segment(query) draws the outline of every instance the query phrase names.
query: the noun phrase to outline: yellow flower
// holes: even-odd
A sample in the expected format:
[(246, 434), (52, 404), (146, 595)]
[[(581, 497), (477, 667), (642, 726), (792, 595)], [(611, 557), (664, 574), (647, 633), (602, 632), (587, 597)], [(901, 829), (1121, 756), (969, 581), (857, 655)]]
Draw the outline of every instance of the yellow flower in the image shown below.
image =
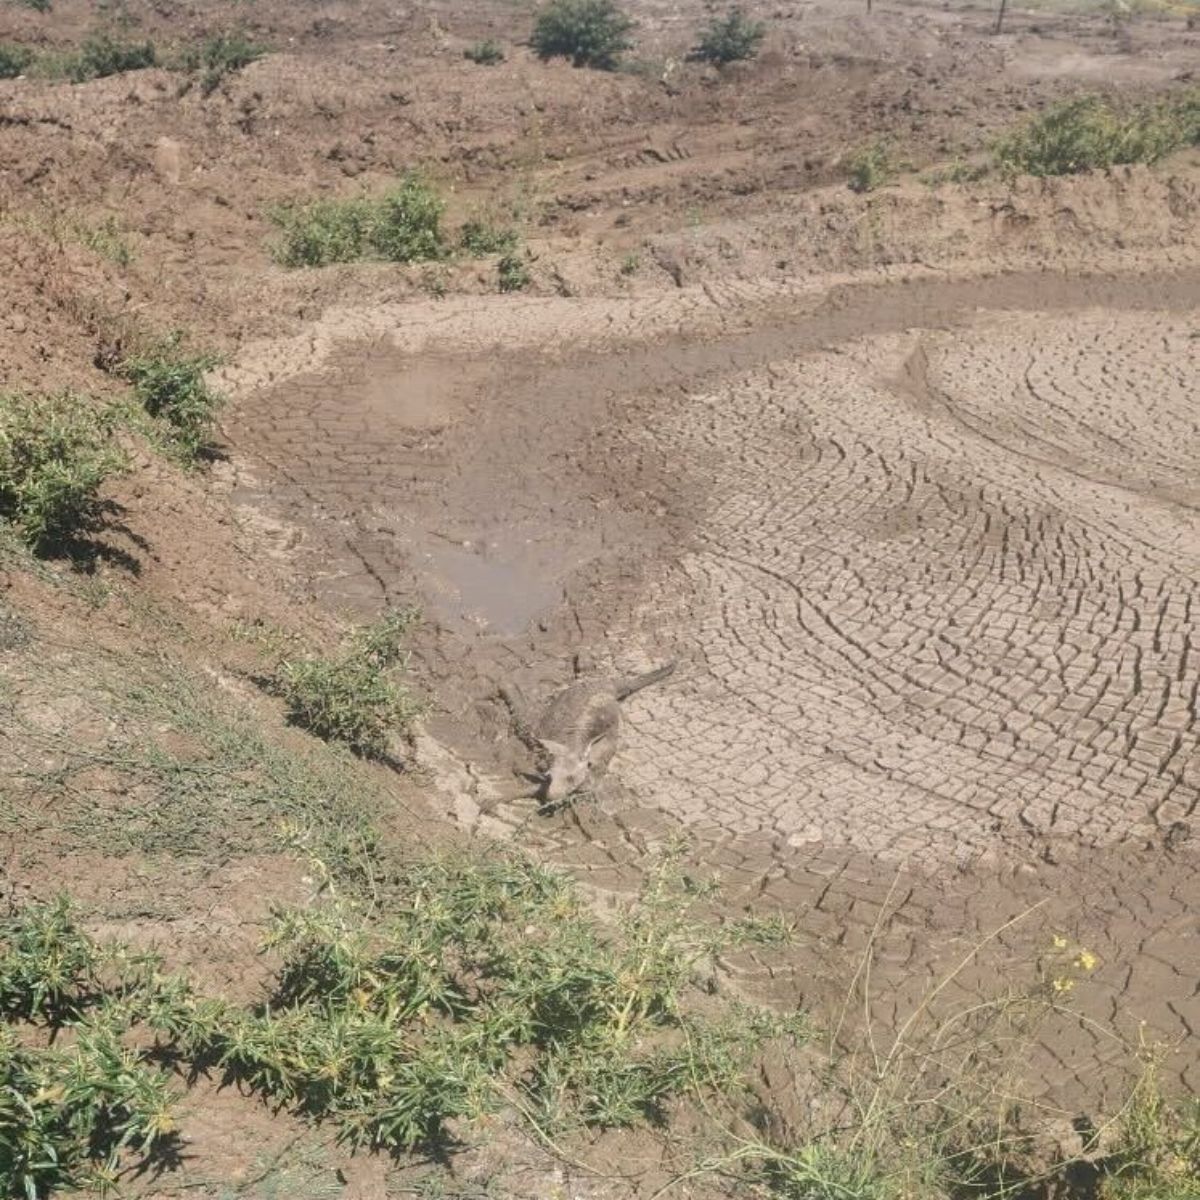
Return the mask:
[(1067, 939), (1061, 935), (1055, 934), (1052, 939), (1052, 943), (1055, 949), (1064, 949), (1067, 945)]
[(1052, 980), (1052, 987), (1056, 993), (1066, 993), (1072, 990), (1076, 983), (1073, 979), (1062, 977)]
[(1087, 971), (1093, 970), (1099, 964), (1099, 959), (1094, 953), (1087, 949), (1082, 949), (1075, 961), (1076, 965)]

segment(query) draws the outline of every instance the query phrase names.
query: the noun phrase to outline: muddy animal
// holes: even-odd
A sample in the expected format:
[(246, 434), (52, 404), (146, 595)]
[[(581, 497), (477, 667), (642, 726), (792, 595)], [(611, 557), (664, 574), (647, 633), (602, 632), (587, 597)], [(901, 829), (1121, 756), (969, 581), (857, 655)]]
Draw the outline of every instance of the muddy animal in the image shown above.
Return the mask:
[(548, 769), (541, 776), (540, 795), (545, 803), (558, 804), (604, 773), (617, 750), (621, 719), (620, 702), (637, 692), (668, 677), (677, 665), (672, 661), (649, 672), (627, 679), (582, 680), (566, 687), (551, 699), (532, 734), (549, 759)]

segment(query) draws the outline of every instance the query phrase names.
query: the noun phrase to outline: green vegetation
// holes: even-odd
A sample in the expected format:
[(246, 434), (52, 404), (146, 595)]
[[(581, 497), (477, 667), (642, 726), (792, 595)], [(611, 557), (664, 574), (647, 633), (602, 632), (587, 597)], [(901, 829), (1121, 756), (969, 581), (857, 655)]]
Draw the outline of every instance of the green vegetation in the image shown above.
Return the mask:
[(152, 42), (147, 41), (139, 43), (122, 41), (105, 32), (92, 33), (82, 44), (78, 52), (68, 57), (63, 64), (63, 72), (74, 82), (79, 83), (126, 72), (154, 66), (157, 62), (157, 52)]
[(484, 256), (512, 251), (516, 248), (520, 240), (518, 232), (514, 228), (495, 225), (485, 220), (473, 219), (468, 221), (462, 226), (459, 237), (459, 246), (465, 252), (474, 256)]
[(506, 293), (524, 290), (532, 283), (532, 277), (526, 259), (516, 253), (507, 253), (497, 263), (498, 285), (500, 291)]
[(699, 43), (691, 54), (693, 58), (721, 65), (737, 61), (747, 60), (755, 56), (766, 33), (766, 24), (749, 20), (741, 9), (736, 7), (731, 9), (725, 18), (714, 18), (702, 33)]
[(0, 43), (0, 79), (14, 78), (23, 74), (33, 59), (33, 53), (25, 47), (4, 43)]
[(629, 35), (635, 23), (611, 0), (551, 0), (537, 13), (530, 44), (540, 58), (567, 57), (575, 67), (588, 67), (604, 70), (617, 70), (623, 55), (633, 46)]
[(497, 65), (505, 60), (505, 53), (499, 43), (492, 39), (488, 39), (477, 43), (464, 50), (464, 57), (478, 65), (490, 66)]
[(1097, 95), (1083, 96), (1057, 104), (995, 144), (994, 155), (998, 167), (1007, 175), (1055, 176), (1133, 163), (1152, 163), (1187, 145), (1200, 143), (1200, 89), (1192, 88), (1159, 103), (1125, 107)]
[(182, 335), (176, 332), (152, 344), (139, 354), (124, 358), (116, 365), (116, 372), (133, 386), (135, 396), (146, 413), (165, 430), (164, 444), (186, 463), (191, 463), (211, 449), (216, 427), (216, 417), (225, 399), (205, 384), (204, 375), (219, 363), (219, 357), (209, 354), (187, 354), (181, 347)]
[(50, 11), (52, 7), (51, 0), (16, 0), (20, 5), (40, 13), (46, 13)]
[[(395, 872), (378, 920), (345, 898), (277, 914), (264, 948), (280, 958), (267, 1005), (249, 1009), (199, 995), (186, 979), (164, 975), (158, 959), (86, 937), (66, 902), (28, 908), (0, 925), (0, 1005), (8, 1025), (0, 1042), (0, 1191), (37, 1197), (56, 1187), (116, 1177), (118, 1164), (136, 1168), (176, 1130), (166, 1073), (152, 1063), (175, 1062), (196, 1072), (211, 1070), (276, 1104), (334, 1123), (348, 1143), (385, 1150), (435, 1149), (447, 1141), (447, 1123), (507, 1107), (544, 1132), (580, 1126), (622, 1126), (660, 1119), (669, 1099), (736, 1092), (749, 1061), (768, 1038), (804, 1036), (803, 1022), (724, 1002), (700, 1017), (684, 1001), (696, 964), (728, 946), (781, 940), (788, 932), (775, 923), (746, 921), (720, 929), (697, 924), (690, 915), (695, 893), (670, 859), (659, 865), (642, 897), (610, 924), (593, 917), (568, 879), (505, 852), (485, 856), (439, 855), (417, 859)], [(15, 1038), (14, 1023), (40, 1031), (71, 1030), (70, 1050), (47, 1049), (47, 1038)]]
[[(126, 1153), (144, 1157), (175, 1129), (168, 1076), (150, 1065), (148, 1053), (131, 1050), (121, 1041), (129, 1022), (121, 1008), (130, 993), (146, 986), (148, 962), (115, 947), (98, 947), (77, 929), (69, 905), (61, 901), (47, 907), (32, 907), (0, 926), (0, 1007), (7, 1024), (0, 1028), (0, 1194), (35, 1198), (61, 1188), (111, 1184), (117, 1179), (119, 1162)], [(17, 1034), (13, 1021), (56, 1029), (69, 1024), (75, 1036), (67, 1048), (25, 1043)]]
[(322, 738), (342, 742), (364, 757), (377, 757), (386, 753), (392, 731), (406, 731), (423, 707), (396, 677), (404, 664), (402, 639), (417, 617), (413, 610), (391, 612), (378, 622), (359, 631), (341, 656), (334, 659), (308, 658), (281, 662), (272, 687), (287, 702), (289, 720)]
[(51, 551), (96, 528), (104, 508), (99, 492), (106, 479), (124, 469), (125, 457), (112, 442), (113, 414), (99, 411), (86, 400), (69, 392), (44, 397), (0, 392), (0, 516), (14, 525), (26, 543), (38, 551)]
[(440, 259), (447, 253), (441, 223), (445, 203), (430, 186), (411, 174), (396, 187), (377, 198), (363, 197), (346, 200), (324, 200), (301, 205), (277, 207), (270, 215), (283, 234), (272, 250), (278, 262), (289, 267), (319, 266), (370, 259), (407, 263)]
[(891, 180), (895, 172), (889, 146), (884, 140), (880, 139), (860, 149), (849, 161), (849, 185), (852, 190), (861, 194), (869, 192), (883, 186)]
[(198, 74), (201, 93), (206, 97), (212, 94), (229, 74), (235, 73), (262, 57), (266, 52), (266, 48), (247, 39), (242, 33), (217, 33), (196, 46), (190, 46), (181, 53), (178, 64), (179, 69)]

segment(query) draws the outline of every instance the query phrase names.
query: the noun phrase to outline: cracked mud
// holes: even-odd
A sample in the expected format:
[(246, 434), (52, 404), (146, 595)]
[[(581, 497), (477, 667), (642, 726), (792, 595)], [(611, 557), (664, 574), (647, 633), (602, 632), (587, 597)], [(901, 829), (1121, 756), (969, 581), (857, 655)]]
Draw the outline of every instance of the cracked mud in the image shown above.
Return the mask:
[[(1002, 961), (1030, 963), (1052, 930), (1067, 929), (1102, 955), (1094, 1013), (1181, 1039), (1197, 1027), (1194, 830), (1200, 785), (1194, 607), (1200, 600), (1200, 511), (1195, 268), (1089, 278), (1037, 274), (716, 297), (711, 289), (687, 289), (645, 304), (587, 301), (445, 308), (437, 325), (414, 314), (369, 348), (298, 354), (286, 378), (239, 408), (237, 495), (301, 538), (290, 551), (329, 603), (367, 611), (418, 592), (435, 620), (417, 655), (441, 706), (430, 731), (468, 771), (452, 790), (459, 817), (513, 830), (606, 887), (629, 886), (648, 847), (682, 826), (744, 892), (800, 915), (816, 977), (758, 980), (765, 988), (835, 1000), (854, 954), (874, 940), (886, 985), (871, 1003), (878, 1020), (903, 1012), (975, 939), (1033, 908), (999, 944)], [(637, 669), (670, 653), (682, 659), (677, 678), (629, 700), (621, 749), (598, 802), (556, 822), (537, 819), (504, 780), (523, 760), (493, 696), (499, 682), (516, 683), (532, 703), (567, 680), (575, 653), (592, 669)], [(1083, 1080), (1094, 1093), (1116, 1049), (1075, 1023), (1046, 1032), (1045, 1087), (1061, 1098)], [(956, 983), (985, 996), (1005, 974), (995, 958)], [(606, 333), (565, 354), (558, 333), (603, 324)], [(1195, 1086), (1191, 1059), (1174, 1065)]]

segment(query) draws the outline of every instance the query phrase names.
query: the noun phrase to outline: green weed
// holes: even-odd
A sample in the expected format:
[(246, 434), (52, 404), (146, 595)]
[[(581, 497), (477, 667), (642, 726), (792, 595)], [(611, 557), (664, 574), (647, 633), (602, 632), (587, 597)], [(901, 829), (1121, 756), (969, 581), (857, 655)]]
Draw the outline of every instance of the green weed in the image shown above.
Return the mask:
[(126, 238), (126, 234), (115, 217), (110, 215), (96, 223), (78, 221), (74, 223), (72, 231), (77, 240), (88, 249), (120, 267), (127, 268), (133, 261), (133, 252)]
[(481, 219), (472, 219), (463, 225), (459, 235), (459, 245), (463, 251), (474, 256), (485, 256), (493, 254), (510, 252), (515, 249), (519, 242), (519, 235), (515, 229), (496, 225)]
[[(391, 1151), (444, 1144), (450, 1121), (508, 1107), (541, 1129), (634, 1124), (660, 1119), (668, 1100), (735, 1091), (752, 1056), (768, 1038), (804, 1036), (799, 1021), (728, 1003), (717, 1015), (700, 1018), (685, 1005), (689, 974), (699, 959), (737, 942), (735, 932), (697, 924), (689, 914), (693, 898), (669, 860), (657, 866), (642, 897), (609, 926), (590, 915), (571, 881), (519, 857), (494, 852), (473, 857), (458, 853), (414, 859), (391, 876), (376, 920), (346, 899), (276, 914), (263, 949), (280, 959), (267, 1004), (250, 1009), (199, 996), (185, 978), (165, 976), (156, 957), (96, 943), (78, 930), (68, 905), (30, 909), (0, 929), (0, 944), (21, 964), (6, 984), (7, 1010), (51, 1027), (70, 1025), (86, 1064), (74, 1093), (50, 1088), (60, 1164), (81, 1158), (77, 1145), (111, 1169), (122, 1146), (142, 1155), (173, 1128), (165, 1076), (151, 1073), (121, 1039), (138, 1025), (154, 1033), (160, 1057), (201, 1070), (213, 1069), (275, 1103), (332, 1123), (350, 1144)], [(0, 1108), (0, 1142), (30, 1137), (25, 1107), (7, 1127)], [(19, 1070), (54, 1074), (56, 1060), (39, 1050)], [(114, 1146), (83, 1136), (103, 1125), (118, 1137)], [(33, 1161), (28, 1154), (7, 1163), (9, 1183)], [(59, 1136), (65, 1118), (74, 1142)]]
[(536, 54), (544, 60), (556, 57), (568, 57), (575, 67), (588, 67), (604, 70), (617, 70), (623, 56), (633, 45), (629, 35), (635, 24), (612, 0), (550, 0), (537, 14), (530, 42)]
[(636, 253), (629, 253), (622, 259), (619, 270), (621, 275), (627, 277), (634, 275), (640, 269), (640, 256)]
[(105, 507), (99, 493), (105, 481), (126, 469), (127, 459), (112, 441), (114, 415), (97, 409), (85, 399), (66, 392), (46, 397), (0, 392), (0, 516), (14, 525), (28, 544), (39, 551), (51, 550), (98, 529)]
[(859, 193), (867, 193), (887, 184), (893, 177), (895, 170), (888, 145), (884, 140), (880, 139), (860, 149), (849, 161), (849, 185), (852, 190)]
[(507, 252), (499, 261), (497, 265), (498, 287), (501, 292), (507, 293), (524, 290), (531, 285), (532, 277), (527, 261), (519, 255)]
[(358, 754), (371, 758), (386, 754), (392, 733), (406, 731), (424, 707), (396, 677), (404, 662), (401, 640), (416, 618), (415, 611), (394, 612), (356, 634), (349, 648), (335, 659), (307, 658), (281, 662), (273, 681), (273, 689), (285, 700), (290, 721), (322, 738), (342, 742)]
[(62, 65), (63, 72), (75, 83), (79, 83), (154, 66), (157, 62), (157, 51), (152, 42), (124, 42), (107, 33), (102, 32), (90, 35), (81, 45), (79, 51), (68, 57)]
[(464, 50), (464, 57), (478, 65), (490, 66), (497, 65), (505, 60), (505, 54), (502, 47), (494, 39), (487, 39), (471, 46)]
[(755, 56), (766, 33), (765, 23), (750, 21), (741, 9), (735, 7), (723, 18), (714, 18), (705, 29), (691, 57), (697, 60), (710, 62), (720, 66), (731, 62), (747, 60)]
[(221, 84), (227, 76), (240, 70), (261, 58), (266, 52), (265, 47), (251, 41), (241, 32), (214, 34), (199, 45), (187, 47), (180, 56), (178, 68), (198, 76), (201, 93), (205, 98), (211, 95)]
[(34, 58), (33, 52), (24, 47), (0, 42), (0, 79), (14, 78), (23, 74)]
[(218, 414), (225, 399), (206, 384), (204, 375), (220, 363), (219, 357), (211, 354), (189, 354), (182, 349), (182, 334), (175, 332), (151, 344), (140, 353), (123, 358), (115, 366), (116, 373), (131, 384), (139, 404), (165, 434), (162, 441), (186, 463), (193, 463), (212, 448)]
[(279, 263), (290, 267), (317, 266), (370, 259), (407, 263), (440, 259), (446, 254), (445, 241), (440, 224), (445, 204), (431, 187), (414, 176), (407, 176), (399, 186), (377, 198), (363, 197), (347, 200), (324, 200), (302, 205), (277, 207), (269, 215), (282, 232), (272, 251)]
[(1200, 142), (1200, 89), (1193, 88), (1158, 103), (1136, 106), (1121, 106), (1097, 95), (1082, 96), (1055, 105), (996, 143), (993, 153), (998, 168), (1006, 175), (1056, 176), (1133, 163), (1153, 163), (1184, 146)]

